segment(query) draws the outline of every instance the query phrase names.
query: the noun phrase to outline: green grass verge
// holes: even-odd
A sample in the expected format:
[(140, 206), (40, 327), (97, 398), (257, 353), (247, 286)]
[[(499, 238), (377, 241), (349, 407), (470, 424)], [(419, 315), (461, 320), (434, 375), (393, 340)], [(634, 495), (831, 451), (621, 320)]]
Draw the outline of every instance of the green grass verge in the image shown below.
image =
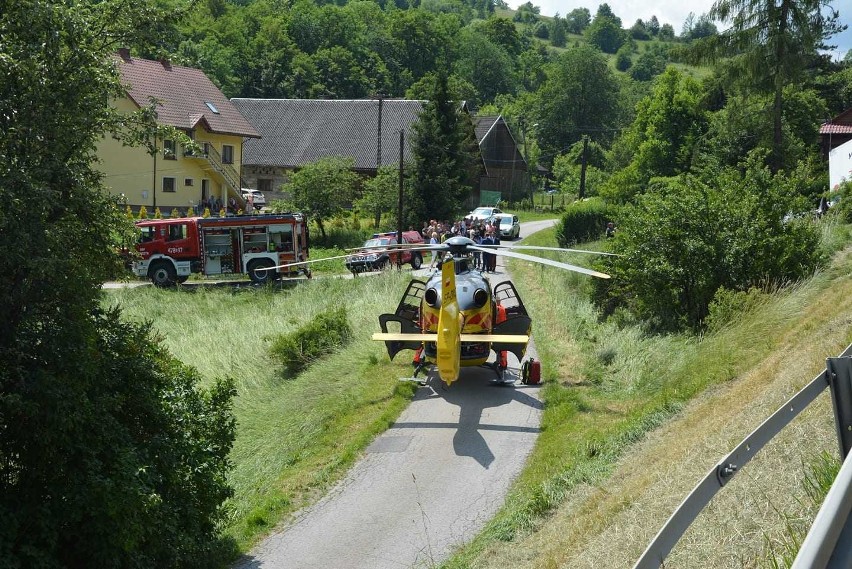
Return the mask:
[[(776, 294), (771, 301), (755, 308), (755, 315), (702, 338), (686, 335), (648, 336), (637, 326), (598, 322), (598, 313), (587, 300), (589, 278), (522, 261), (512, 261), (513, 279), (533, 317), (533, 336), (542, 361), (545, 384), (543, 391), (544, 409), (541, 434), (524, 472), (514, 484), (503, 508), (485, 527), (480, 535), (441, 566), (447, 568), (477, 567), (489, 564), (481, 558), (500, 544), (535, 530), (547, 514), (561, 504), (567, 494), (581, 483), (596, 484), (605, 480), (618, 460), (641, 438), (675, 414), (684, 404), (710, 386), (732, 380), (775, 349), (799, 322), (797, 315), (849, 269), (849, 262), (821, 273), (807, 283)], [(556, 246), (553, 229), (533, 234), (524, 244)], [(555, 253), (547, 255), (581, 266), (589, 262), (578, 255)]]

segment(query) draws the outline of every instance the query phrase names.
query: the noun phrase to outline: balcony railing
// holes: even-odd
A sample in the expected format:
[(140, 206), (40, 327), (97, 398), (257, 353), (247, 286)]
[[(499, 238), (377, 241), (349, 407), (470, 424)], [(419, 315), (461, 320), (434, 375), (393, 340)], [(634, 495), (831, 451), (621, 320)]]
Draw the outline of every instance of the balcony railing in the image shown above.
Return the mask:
[(202, 153), (198, 154), (190, 152), (184, 156), (205, 159), (212, 168), (221, 176), (229, 190), (229, 194), (237, 199), (241, 206), (246, 207), (242, 196), (241, 189), (244, 185), (237, 171), (229, 164), (223, 162), (220, 154), (211, 143), (205, 142), (202, 145)]

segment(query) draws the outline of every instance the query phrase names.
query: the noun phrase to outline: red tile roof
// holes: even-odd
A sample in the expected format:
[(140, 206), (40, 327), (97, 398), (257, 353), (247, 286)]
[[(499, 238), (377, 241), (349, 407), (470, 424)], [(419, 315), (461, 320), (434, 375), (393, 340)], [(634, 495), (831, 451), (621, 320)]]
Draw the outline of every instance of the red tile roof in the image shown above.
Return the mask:
[(841, 124), (825, 123), (820, 126), (819, 134), (852, 134), (852, 125), (848, 124)]
[(140, 107), (149, 105), (151, 96), (160, 101), (157, 108), (158, 122), (184, 130), (194, 129), (201, 121), (210, 132), (254, 138), (260, 138), (260, 134), (201, 70), (162, 62), (129, 57), (123, 54), (114, 58), (130, 98)]

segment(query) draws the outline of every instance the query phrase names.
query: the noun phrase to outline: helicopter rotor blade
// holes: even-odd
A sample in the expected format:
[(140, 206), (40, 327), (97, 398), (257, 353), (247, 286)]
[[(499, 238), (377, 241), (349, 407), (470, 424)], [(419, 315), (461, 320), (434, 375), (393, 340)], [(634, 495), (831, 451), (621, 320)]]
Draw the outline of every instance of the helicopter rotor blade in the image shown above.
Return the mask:
[(304, 261), (288, 263), (267, 267), (261, 267), (254, 270), (260, 271), (262, 270), (264, 271), (297, 266), (306, 265), (319, 262), (332, 260), (339, 259), (344, 259), (351, 255), (339, 255), (341, 256), (336, 256), (317, 259), (312, 259)]
[(553, 260), (526, 254), (507, 251), (502, 249), (498, 250), (477, 246), (472, 246), (469, 248), (486, 253), (525, 260), (543, 264), (600, 278), (609, 279), (610, 275), (589, 269)]
[(516, 249), (553, 251), (575, 253), (590, 254), (608, 256), (614, 256), (618, 257), (623, 255), (613, 253), (598, 251), (585, 250), (565, 248), (538, 246), (516, 245), (504, 245), (500, 244), (498, 245), (480, 245), (484, 247), (515, 250)]

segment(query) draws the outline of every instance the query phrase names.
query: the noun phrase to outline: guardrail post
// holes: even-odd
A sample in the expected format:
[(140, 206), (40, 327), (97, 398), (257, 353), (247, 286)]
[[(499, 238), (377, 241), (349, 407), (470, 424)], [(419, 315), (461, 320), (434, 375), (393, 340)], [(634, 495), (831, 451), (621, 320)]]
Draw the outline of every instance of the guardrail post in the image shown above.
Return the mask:
[(844, 461), (852, 448), (852, 357), (838, 357), (836, 358), (827, 358), (826, 368), (828, 372), (828, 379), (831, 393), (841, 457)]

